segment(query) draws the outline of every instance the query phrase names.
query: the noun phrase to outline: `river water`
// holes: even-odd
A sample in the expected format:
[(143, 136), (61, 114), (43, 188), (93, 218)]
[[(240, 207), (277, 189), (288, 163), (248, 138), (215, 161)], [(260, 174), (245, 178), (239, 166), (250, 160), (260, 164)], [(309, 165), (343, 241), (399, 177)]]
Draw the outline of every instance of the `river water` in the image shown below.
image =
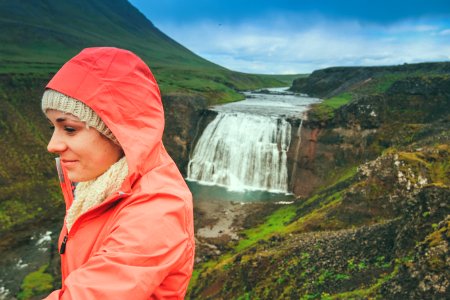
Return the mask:
[(1, 252), (0, 267), (0, 300), (10, 300), (17, 299), (13, 296), (18, 294), (22, 280), (28, 274), (32, 272), (37, 271), (40, 267), (49, 263), (51, 258), (51, 252), (56, 253), (56, 242), (60, 228), (60, 224), (46, 224), (39, 228), (30, 228), (30, 235), (15, 232), (14, 234), (25, 237), (17, 241), (13, 249), (7, 249)]
[(220, 112), (240, 112), (248, 114), (263, 116), (269, 116), (284, 119), (291, 117), (294, 118), (302, 118), (310, 105), (321, 101), (321, 99), (309, 97), (305, 95), (290, 92), (287, 87), (284, 88), (270, 88), (259, 91), (245, 92), (246, 100), (211, 107), (213, 108), (211, 109)]

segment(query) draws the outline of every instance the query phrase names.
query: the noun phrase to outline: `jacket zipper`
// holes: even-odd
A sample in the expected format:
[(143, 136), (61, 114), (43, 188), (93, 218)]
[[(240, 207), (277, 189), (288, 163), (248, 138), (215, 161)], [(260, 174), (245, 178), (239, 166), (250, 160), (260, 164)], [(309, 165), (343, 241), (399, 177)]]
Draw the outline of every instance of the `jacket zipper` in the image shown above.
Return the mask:
[(63, 254), (65, 253), (66, 245), (68, 238), (68, 233), (66, 233), (66, 235), (64, 237), (60, 247), (60, 252), (58, 253)]
[[(69, 233), (67, 229), (59, 248), (59, 252), (60, 254), (64, 254), (66, 252), (66, 248), (69, 237)], [(77, 226), (74, 225), (80, 222), (80, 217), (86, 215), (87, 213), (91, 213), (89, 209), (88, 211), (84, 213), (76, 219), (74, 224), (73, 224), (71, 232), (75, 232), (76, 230)], [(123, 194), (119, 194), (119, 199), (122, 195)], [(75, 230), (73, 230), (74, 228)]]
[[(73, 188), (72, 184), (68, 179), (65, 172), (61, 165), (59, 157), (55, 158), (56, 162), (56, 166), (61, 187), (64, 199), (65, 199), (66, 209), (73, 203)], [(63, 274), (63, 279), (65, 277), (64, 273), (65, 269), (65, 255), (63, 255), (66, 251), (66, 246), (68, 239), (69, 234), (66, 228), (66, 232), (62, 242), (59, 249), (59, 253), (61, 254), (61, 264), (62, 269), (61, 270)]]

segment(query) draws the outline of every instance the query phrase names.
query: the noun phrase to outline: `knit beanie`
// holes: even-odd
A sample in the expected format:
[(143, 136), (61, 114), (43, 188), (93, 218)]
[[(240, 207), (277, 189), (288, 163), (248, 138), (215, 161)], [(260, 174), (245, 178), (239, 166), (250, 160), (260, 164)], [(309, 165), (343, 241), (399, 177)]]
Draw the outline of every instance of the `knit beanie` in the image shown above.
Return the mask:
[(51, 89), (46, 89), (43, 95), (42, 102), (42, 109), (44, 113), (51, 109), (57, 110), (62, 112), (71, 114), (75, 116), (85, 123), (90, 127), (94, 128), (116, 144), (120, 146), (120, 145), (116, 138), (110, 130), (97, 114), (89, 107), (87, 105), (80, 101), (68, 96)]

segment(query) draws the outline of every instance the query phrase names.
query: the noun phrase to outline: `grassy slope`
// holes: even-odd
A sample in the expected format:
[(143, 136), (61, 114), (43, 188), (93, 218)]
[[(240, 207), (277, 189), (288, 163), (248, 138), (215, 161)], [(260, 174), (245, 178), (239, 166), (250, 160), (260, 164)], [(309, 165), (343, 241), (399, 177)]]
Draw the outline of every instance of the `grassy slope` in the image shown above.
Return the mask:
[[(446, 214), (444, 207), (429, 203), (413, 209), (415, 216), (402, 215), (404, 208), (393, 209), (389, 199), (406, 199), (413, 197), (403, 193), (410, 189), (407, 185), (428, 189), (437, 189), (448, 196), (450, 171), (448, 139), (450, 132), (445, 123), (429, 124), (408, 124), (407, 120), (402, 126), (410, 128), (414, 133), (407, 133), (398, 129), (385, 135), (397, 135), (390, 148), (384, 152), (378, 160), (385, 163), (372, 163), (358, 167), (348, 167), (340, 170), (340, 176), (330, 185), (322, 188), (307, 199), (282, 207), (267, 217), (258, 226), (244, 230), (238, 242), (229, 246), (233, 249), (225, 253), (217, 261), (208, 261), (196, 267), (190, 289), (189, 299), (205, 299), (209, 297), (220, 299), (268, 299), (272, 298), (319, 299), (363, 299), (379, 297), (381, 288), (399, 279), (399, 270), (404, 270), (413, 265), (419, 266), (421, 254), (417, 251), (418, 247), (429, 247), (430, 236), (437, 236), (446, 228), (441, 214)], [(313, 117), (331, 122), (336, 109), (363, 95), (384, 93), (397, 81), (411, 76), (421, 77), (426, 81), (436, 77), (446, 78), (446, 75), (414, 74), (384, 75), (361, 86), (351, 88), (338, 96), (327, 99), (313, 108)], [(408, 220), (409, 217), (422, 226), (421, 233), (410, 240), (410, 247), (403, 247), (394, 257), (388, 242), (375, 235), (394, 227), (397, 220)], [(368, 230), (367, 237), (377, 238), (378, 243), (387, 242), (382, 246), (367, 246), (372, 253), (364, 253), (363, 247), (355, 237), (366, 234), (364, 230)], [(392, 122), (396, 123), (408, 118), (408, 111), (401, 111)], [(436, 271), (446, 262), (441, 259), (434, 258)], [(382, 130), (390, 130), (390, 126), (385, 124), (379, 135), (383, 136)], [(339, 255), (326, 252), (331, 247)], [(405, 180), (397, 179), (400, 173), (404, 174)], [(251, 271), (257, 266), (258, 271)], [(372, 175), (365, 174), (372, 171)]]
[(35, 96), (40, 94), (45, 84), (48, 80), (48, 76), (44, 75), (30, 77), (22, 74), (10, 75), (0, 74), (0, 110), (2, 114), (2, 121), (0, 121), (0, 151), (2, 158), (0, 165), (0, 250), (11, 243), (10, 238), (19, 238), (20, 232), (10, 230), (28, 228), (33, 224), (48, 222), (59, 218), (63, 209), (63, 204), (61, 200), (59, 184), (54, 175), (54, 165), (50, 163), (53, 157), (46, 150), (46, 145), (51, 133), (48, 124), (39, 109), (40, 98)]
[[(386, 179), (363, 175), (364, 171), (352, 168), (333, 184), (309, 198), (295, 204), (284, 206), (265, 219), (261, 224), (242, 233), (243, 238), (216, 261), (210, 261), (198, 266), (191, 283), (189, 299), (207, 299), (211, 297), (217, 299), (364, 299), (380, 297), (380, 289), (398, 276), (399, 269), (405, 269), (416, 263), (423, 256), (413, 247), (404, 247), (396, 257), (392, 251), (390, 241), (384, 241), (376, 232), (388, 231), (398, 216), (386, 208), (380, 209), (379, 204), (388, 205), (382, 200), (391, 197), (397, 198), (399, 191), (407, 186), (395, 187), (395, 180), (386, 184)], [(443, 143), (423, 148), (419, 151), (408, 152), (391, 149), (380, 158), (400, 161), (400, 170), (414, 176), (420, 175), (428, 179), (425, 188), (436, 188), (444, 191), (449, 189), (449, 147)], [(442, 220), (436, 206), (425, 206), (413, 216), (423, 227), (423, 237), (407, 237), (416, 248), (426, 246), (432, 236), (440, 235), (444, 225), (438, 226)], [(446, 262), (441, 257), (433, 257), (433, 266), (439, 271)], [(409, 177), (413, 185), (418, 183), (413, 177)], [(354, 199), (361, 192), (363, 199)], [(383, 172), (393, 172), (383, 166)], [(366, 235), (363, 230), (369, 230)]]
[(245, 74), (231, 71), (210, 62), (196, 55), (161, 32), (136, 9), (125, 0), (73, 1), (63, 1), (49, 0), (47, 1), (0, 1), (0, 8), (0, 39), (2, 46), (0, 50), (1, 73), (27, 73), (32, 72), (45, 73), (54, 72), (66, 61), (85, 47), (98, 46), (112, 46), (125, 48), (135, 52), (150, 66), (160, 84), (163, 93), (183, 93), (204, 95), (211, 103), (234, 101), (243, 97), (235, 91), (272, 86), (289, 86), (294, 76), (278, 76)]

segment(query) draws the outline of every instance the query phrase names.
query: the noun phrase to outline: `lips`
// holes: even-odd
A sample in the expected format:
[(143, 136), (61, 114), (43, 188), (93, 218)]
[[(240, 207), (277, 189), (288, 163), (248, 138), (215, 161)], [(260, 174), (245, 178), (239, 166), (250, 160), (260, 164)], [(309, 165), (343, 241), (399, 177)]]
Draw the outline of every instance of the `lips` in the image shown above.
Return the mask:
[(75, 165), (78, 161), (76, 160), (62, 159), (61, 162), (65, 167), (70, 167)]

